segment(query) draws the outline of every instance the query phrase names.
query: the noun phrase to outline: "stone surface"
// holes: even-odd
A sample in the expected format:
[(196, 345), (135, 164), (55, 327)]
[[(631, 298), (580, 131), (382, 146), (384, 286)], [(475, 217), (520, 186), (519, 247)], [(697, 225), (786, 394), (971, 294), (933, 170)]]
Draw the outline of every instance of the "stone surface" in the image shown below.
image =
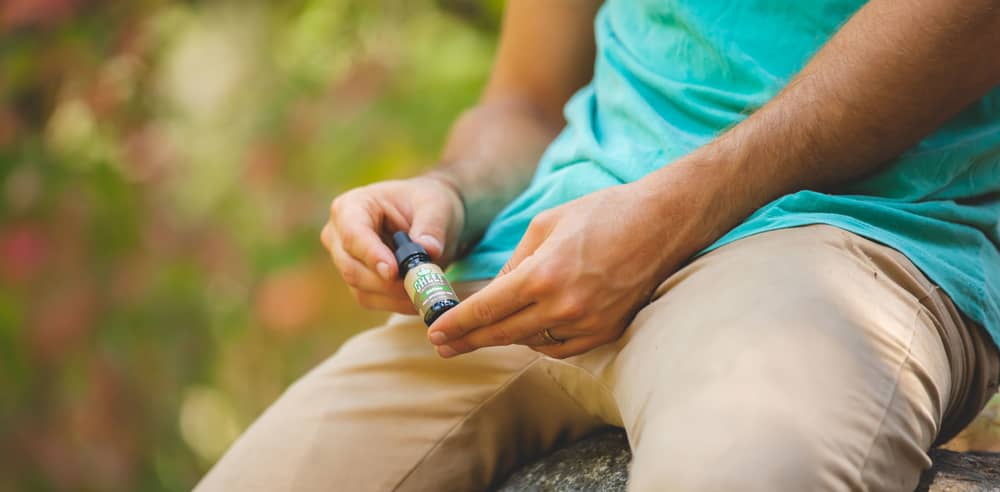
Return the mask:
[(624, 432), (619, 430), (608, 430), (591, 436), (561, 449), (534, 463), (527, 465), (513, 473), (497, 492), (615, 492), (624, 491), (628, 475), (628, 465), (631, 459), (631, 453)]
[(939, 449), (931, 452), (931, 456), (934, 462), (933, 467), (922, 477), (921, 484), (917, 491), (941, 492), (988, 491), (1000, 491), (1000, 453), (961, 453)]
[[(625, 434), (620, 430), (609, 430), (596, 434), (570, 445), (516, 471), (498, 488), (498, 492), (624, 492), (627, 480), (627, 469), (631, 456)], [(922, 478), (918, 492), (933, 492), (1000, 491), (1000, 453), (960, 453), (944, 450), (936, 450), (931, 453), (935, 465)]]

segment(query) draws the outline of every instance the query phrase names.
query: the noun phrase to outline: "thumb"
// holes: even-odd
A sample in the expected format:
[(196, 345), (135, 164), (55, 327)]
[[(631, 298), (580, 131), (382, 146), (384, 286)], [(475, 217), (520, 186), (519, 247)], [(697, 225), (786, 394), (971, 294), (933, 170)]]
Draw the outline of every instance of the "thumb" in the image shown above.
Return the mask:
[(438, 260), (443, 254), (447, 237), (446, 233), (449, 219), (448, 211), (443, 207), (424, 206), (417, 209), (414, 215), (412, 225), (409, 232), (411, 239), (424, 247), (433, 259)]

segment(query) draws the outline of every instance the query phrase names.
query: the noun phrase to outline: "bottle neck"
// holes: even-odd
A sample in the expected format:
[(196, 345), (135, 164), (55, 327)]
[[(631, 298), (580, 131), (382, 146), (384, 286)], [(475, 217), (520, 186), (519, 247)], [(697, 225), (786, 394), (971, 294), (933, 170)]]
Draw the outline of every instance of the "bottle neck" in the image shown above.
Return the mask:
[(401, 278), (405, 277), (409, 270), (421, 264), (431, 262), (429, 255), (422, 253), (416, 253), (408, 256), (398, 264), (399, 268), (399, 273)]

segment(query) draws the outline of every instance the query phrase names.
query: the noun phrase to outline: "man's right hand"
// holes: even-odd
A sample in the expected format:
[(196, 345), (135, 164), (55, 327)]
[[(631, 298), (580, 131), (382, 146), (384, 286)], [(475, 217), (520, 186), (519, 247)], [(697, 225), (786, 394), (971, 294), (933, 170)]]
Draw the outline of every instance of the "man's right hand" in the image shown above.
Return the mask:
[[(394, 230), (407, 230), (411, 238), (426, 248), (433, 260), (443, 267), (454, 258), (459, 236), (464, 231), (470, 238), (483, 231), (497, 213), (527, 187), (543, 152), (563, 126), (562, 109), (568, 98), (591, 79), (595, 52), (593, 25), (601, 0), (560, 0), (556, 1), (510, 0), (506, 4), (497, 57), (491, 77), (478, 104), (463, 114), (453, 126), (440, 159), (439, 173), (407, 180), (381, 182), (346, 192), (332, 203), (330, 220), (323, 230), (322, 240), (358, 302), (369, 308), (406, 313), (415, 312), (403, 290), (394, 256), (384, 242)], [(471, 215), (465, 216), (466, 204)]]
[(456, 189), (441, 179), (430, 175), (403, 180), (385, 181), (351, 190), (339, 196), (332, 202), (330, 217), (321, 234), (321, 239), (357, 301), (366, 308), (411, 314), (415, 311), (403, 288), (393, 251), (384, 241), (396, 230), (408, 231), (411, 238), (425, 248), (433, 260), (443, 267), (453, 259), (464, 220), (462, 199)]

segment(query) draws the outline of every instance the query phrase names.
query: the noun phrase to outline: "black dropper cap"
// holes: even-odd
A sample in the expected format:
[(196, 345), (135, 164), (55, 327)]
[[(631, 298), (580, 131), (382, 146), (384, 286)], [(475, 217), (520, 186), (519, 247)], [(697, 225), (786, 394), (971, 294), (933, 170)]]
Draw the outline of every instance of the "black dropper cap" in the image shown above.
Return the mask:
[(417, 254), (421, 254), (427, 257), (429, 262), (429, 256), (426, 250), (420, 245), (412, 241), (406, 232), (402, 231), (394, 232), (392, 237), (396, 248), (394, 253), (398, 264), (402, 266), (406, 261), (410, 257)]

